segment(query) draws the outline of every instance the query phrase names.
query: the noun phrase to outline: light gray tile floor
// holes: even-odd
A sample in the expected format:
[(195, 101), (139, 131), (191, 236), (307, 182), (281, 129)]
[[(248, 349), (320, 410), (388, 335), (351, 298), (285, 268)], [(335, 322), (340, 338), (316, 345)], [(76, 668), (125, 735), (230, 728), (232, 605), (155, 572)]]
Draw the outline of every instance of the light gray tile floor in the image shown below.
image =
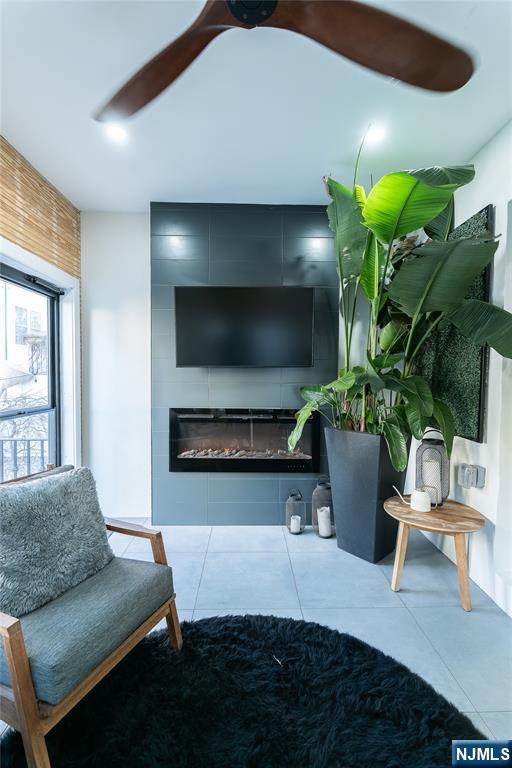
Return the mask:
[[(292, 536), (281, 526), (255, 526), (195, 527), (161, 526), (169, 561), (174, 570), (178, 609), (182, 621), (196, 620), (216, 615), (259, 613), (314, 621), (358, 637), (398, 660), (425, 679), (440, 693), (471, 718), (478, 728), (490, 738), (510, 738), (512, 734), (512, 621), (475, 584), (471, 585), (473, 612), (467, 613), (459, 606), (456, 567), (418, 532), (411, 533), (400, 593), (392, 593), (389, 586), (393, 560), (392, 555), (375, 566), (338, 550), (335, 539), (321, 541), (310, 528), (300, 536)], [(152, 559), (148, 541), (112, 534), (110, 542), (117, 556)]]

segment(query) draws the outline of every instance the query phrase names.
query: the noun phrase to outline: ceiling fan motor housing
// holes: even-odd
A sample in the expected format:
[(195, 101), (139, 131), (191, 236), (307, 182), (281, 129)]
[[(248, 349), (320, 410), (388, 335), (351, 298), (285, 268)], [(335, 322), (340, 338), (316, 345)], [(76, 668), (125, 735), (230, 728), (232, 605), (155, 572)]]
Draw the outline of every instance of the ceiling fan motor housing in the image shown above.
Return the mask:
[(246, 26), (256, 26), (265, 22), (271, 17), (276, 8), (278, 0), (226, 0), (229, 10), (236, 19)]

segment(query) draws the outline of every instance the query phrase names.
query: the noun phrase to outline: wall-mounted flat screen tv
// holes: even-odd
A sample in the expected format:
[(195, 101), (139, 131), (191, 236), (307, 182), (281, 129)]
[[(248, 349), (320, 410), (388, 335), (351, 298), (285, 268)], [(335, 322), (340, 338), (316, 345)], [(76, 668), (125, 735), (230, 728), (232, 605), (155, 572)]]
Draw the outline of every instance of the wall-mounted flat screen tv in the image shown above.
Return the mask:
[(314, 288), (292, 287), (175, 287), (176, 326), (176, 367), (304, 367), (313, 365), (314, 293)]

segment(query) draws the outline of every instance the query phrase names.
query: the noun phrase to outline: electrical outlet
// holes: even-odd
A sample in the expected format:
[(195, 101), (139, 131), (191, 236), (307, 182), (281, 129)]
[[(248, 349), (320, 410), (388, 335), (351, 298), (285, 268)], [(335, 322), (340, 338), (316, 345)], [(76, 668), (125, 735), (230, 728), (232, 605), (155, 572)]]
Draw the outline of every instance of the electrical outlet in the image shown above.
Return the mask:
[(473, 487), (478, 488), (483, 488), (485, 485), (485, 481), (486, 471), (484, 467), (477, 465), (472, 465), (463, 463), (458, 466), (458, 483), (464, 488), (468, 489)]

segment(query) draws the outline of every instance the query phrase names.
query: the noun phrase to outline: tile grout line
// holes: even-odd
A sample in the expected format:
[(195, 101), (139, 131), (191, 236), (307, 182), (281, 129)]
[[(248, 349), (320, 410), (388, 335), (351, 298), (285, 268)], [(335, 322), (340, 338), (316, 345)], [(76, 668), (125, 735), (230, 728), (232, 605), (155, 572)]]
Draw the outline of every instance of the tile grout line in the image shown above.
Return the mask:
[(497, 739), (497, 735), (496, 734), (490, 726), (487, 721), (484, 715), (485, 714), (481, 712), (477, 712), (490, 732), (491, 736), (495, 739)]
[(299, 606), (300, 613), (302, 617), (302, 620), (304, 620), (304, 616), (301, 602), (293, 567), (284, 529), (282, 525), (281, 531), (285, 541), (286, 550), (290, 566), (292, 577), (296, 592)]
[(197, 602), (200, 588), (202, 581), (203, 576), (211, 539), (213, 530), (213, 526), (211, 526), (207, 544), (204, 556), (202, 567), (195, 598), (194, 605), (192, 611), (192, 620), (194, 620), (194, 614), (197, 606)]
[[(477, 712), (478, 710), (474, 703), (448, 664), (424, 630), (418, 621), (410, 607), (402, 597), (399, 591), (395, 593), (399, 598), (402, 605), (405, 608), (415, 624), (441, 662), (469, 702), (474, 708), (474, 712)], [(391, 590), (391, 585), (384, 571), (380, 565), (377, 566), (379, 570)], [(416, 606), (421, 608), (422, 606)]]
[(448, 663), (443, 657), (436, 647), (419, 622), (410, 608), (404, 603), (406, 609), (416, 625), (434, 651), (448, 671), (451, 676), (466, 697), (467, 699), (474, 708), (474, 712), (478, 712), (478, 709), (460, 681), (458, 679), (450, 667)]

